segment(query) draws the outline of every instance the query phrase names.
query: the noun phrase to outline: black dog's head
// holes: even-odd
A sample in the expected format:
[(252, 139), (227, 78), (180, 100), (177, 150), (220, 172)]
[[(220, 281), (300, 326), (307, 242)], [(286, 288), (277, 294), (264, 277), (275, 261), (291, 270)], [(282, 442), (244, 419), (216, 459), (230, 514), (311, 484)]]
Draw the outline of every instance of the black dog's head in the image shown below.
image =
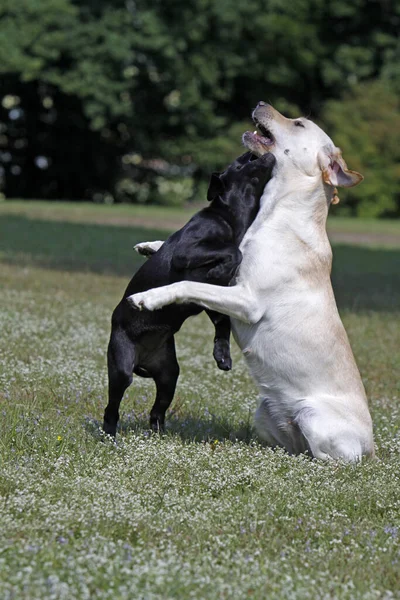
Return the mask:
[(243, 199), (251, 195), (259, 199), (265, 186), (268, 182), (272, 175), (272, 171), (276, 161), (275, 157), (271, 154), (267, 153), (258, 158), (250, 152), (246, 152), (235, 160), (223, 173), (212, 173), (207, 195), (207, 200), (212, 201), (218, 199), (223, 202), (232, 203), (232, 195), (236, 200)]

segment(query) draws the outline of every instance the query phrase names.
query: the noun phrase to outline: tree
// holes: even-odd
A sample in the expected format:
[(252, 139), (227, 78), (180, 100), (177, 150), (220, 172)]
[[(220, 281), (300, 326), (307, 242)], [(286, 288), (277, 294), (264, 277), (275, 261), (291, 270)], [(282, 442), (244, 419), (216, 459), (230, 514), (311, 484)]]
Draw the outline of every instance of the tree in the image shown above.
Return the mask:
[(10, 195), (74, 198), (93, 197), (98, 191), (112, 190), (119, 164), (118, 157), (124, 144), (124, 127), (119, 127), (121, 118), (129, 118), (132, 113), (132, 103), (129, 95), (130, 81), (123, 71), (131, 46), (125, 41), (131, 29), (131, 20), (125, 8), (114, 11), (107, 7), (95, 18), (83, 6), (80, 11), (70, 0), (23, 0), (17, 3), (7, 0), (2, 0), (0, 7), (0, 94), (3, 100), (0, 115), (2, 126), (2, 144), (5, 158), (6, 191)]
[[(306, 113), (317, 119), (327, 100), (335, 100), (362, 81), (381, 77), (397, 90), (400, 85), (396, 55), (400, 0), (335, 0), (235, 0), (152, 0), (19, 0), (0, 0), (0, 100), (0, 126), (8, 195), (56, 197), (102, 197), (138, 200), (162, 199), (163, 179), (191, 177), (201, 183), (211, 170), (221, 169), (241, 151), (240, 136), (250, 124), (250, 111), (259, 99), (268, 100), (291, 117)], [(184, 199), (192, 187), (181, 184)]]
[(344, 95), (341, 101), (333, 100), (326, 103), (321, 118), (330, 135), (337, 145), (345, 150), (344, 157), (350, 168), (359, 171), (365, 175), (364, 183), (343, 194), (342, 210), (355, 216), (400, 216), (400, 102), (398, 94), (393, 93), (383, 82), (375, 81), (358, 85)]

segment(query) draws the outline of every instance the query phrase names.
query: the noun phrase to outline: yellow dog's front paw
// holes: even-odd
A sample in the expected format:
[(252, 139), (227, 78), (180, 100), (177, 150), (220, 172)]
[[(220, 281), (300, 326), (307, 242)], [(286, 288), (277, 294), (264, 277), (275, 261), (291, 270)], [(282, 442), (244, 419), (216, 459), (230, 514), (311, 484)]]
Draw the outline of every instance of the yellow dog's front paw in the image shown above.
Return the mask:
[(145, 310), (153, 311), (160, 307), (158, 300), (158, 294), (156, 290), (150, 290), (150, 291), (134, 294), (127, 297), (128, 303), (135, 309), (140, 311)]

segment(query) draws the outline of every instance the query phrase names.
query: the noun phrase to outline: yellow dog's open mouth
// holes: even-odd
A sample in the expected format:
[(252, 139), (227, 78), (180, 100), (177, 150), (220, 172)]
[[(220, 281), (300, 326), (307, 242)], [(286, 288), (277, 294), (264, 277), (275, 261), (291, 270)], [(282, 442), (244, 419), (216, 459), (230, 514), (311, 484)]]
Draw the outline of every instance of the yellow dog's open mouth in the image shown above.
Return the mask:
[(256, 126), (260, 133), (256, 129), (253, 134), (259, 142), (266, 146), (272, 146), (275, 141), (274, 137), (271, 131), (267, 127), (262, 124), (254, 117), (254, 122)]
[(259, 156), (265, 153), (270, 151), (271, 147), (275, 144), (275, 139), (271, 131), (267, 127), (262, 124), (254, 117), (254, 122), (257, 128), (258, 129), (252, 132), (248, 131), (243, 135), (243, 142), (246, 147), (253, 152)]

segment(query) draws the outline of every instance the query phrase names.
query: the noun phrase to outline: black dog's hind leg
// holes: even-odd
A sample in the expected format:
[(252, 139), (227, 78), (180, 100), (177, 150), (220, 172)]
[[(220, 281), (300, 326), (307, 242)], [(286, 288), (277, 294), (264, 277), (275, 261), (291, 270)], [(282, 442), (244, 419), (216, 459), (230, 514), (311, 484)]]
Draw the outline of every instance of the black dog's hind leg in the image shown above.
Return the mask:
[[(214, 349), (213, 355), (219, 369), (227, 371), (232, 369), (232, 361), (230, 353), (230, 341), (231, 325), (230, 318), (217, 312), (207, 310), (206, 312), (213, 323), (215, 328)], [(227, 251), (220, 256), (216, 255), (216, 265), (207, 272), (207, 280), (212, 283), (228, 285), (234, 277), (242, 259), (241, 251), (237, 248), (233, 246), (231, 248), (227, 246)]]
[(213, 355), (219, 369), (226, 371), (232, 370), (232, 361), (230, 353), (230, 339), (231, 327), (230, 318), (227, 316), (211, 310), (206, 310), (207, 314), (214, 325), (215, 329), (214, 346)]
[(165, 418), (165, 414), (173, 399), (180, 370), (176, 355), (174, 338), (170, 337), (167, 341), (151, 358), (151, 362), (146, 362), (144, 366), (155, 382), (156, 386), (156, 396), (155, 401), (150, 413), (150, 426), (153, 431), (160, 432), (164, 430)]
[(117, 425), (119, 418), (119, 408), (123, 395), (125, 391), (132, 381), (135, 356), (135, 347), (124, 331), (120, 329), (112, 330), (107, 354), (108, 364), (108, 372), (109, 388), (108, 404), (105, 410), (104, 417), (103, 428), (104, 432), (115, 437)]

